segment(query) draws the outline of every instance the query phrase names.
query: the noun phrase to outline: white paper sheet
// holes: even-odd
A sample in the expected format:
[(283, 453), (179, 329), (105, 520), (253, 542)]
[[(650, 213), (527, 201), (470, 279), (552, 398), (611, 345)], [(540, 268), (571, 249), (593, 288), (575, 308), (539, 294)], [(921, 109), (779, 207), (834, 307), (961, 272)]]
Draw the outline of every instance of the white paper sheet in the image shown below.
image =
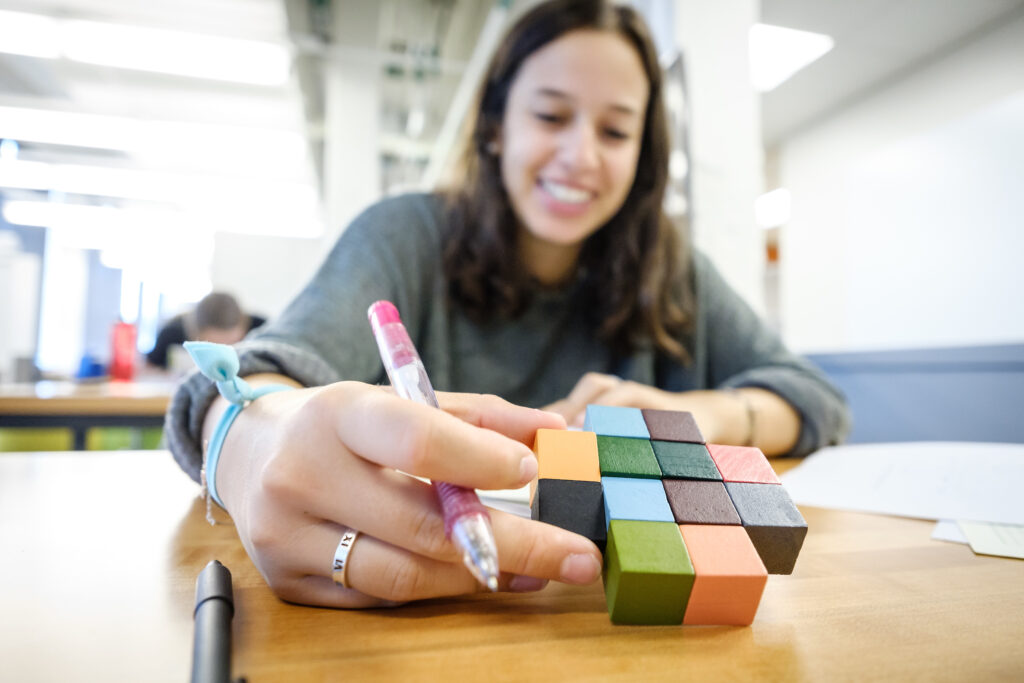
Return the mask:
[(958, 526), (967, 538), (973, 551), (978, 554), (1024, 559), (1024, 526), (960, 521)]
[(801, 465), (780, 477), (796, 504), (829, 508), (871, 512), (927, 519), (952, 519), (1024, 525), (1024, 444), (914, 442), (886, 444), (862, 444), (826, 448), (810, 456)]
[(489, 507), (501, 510), (526, 518), (531, 518), (531, 511), (529, 503), (529, 484), (519, 489), (495, 490), (476, 490), (482, 503)]
[(931, 535), (931, 540), (937, 540), (964, 544), (968, 544), (968, 540), (955, 520), (939, 520), (936, 524)]

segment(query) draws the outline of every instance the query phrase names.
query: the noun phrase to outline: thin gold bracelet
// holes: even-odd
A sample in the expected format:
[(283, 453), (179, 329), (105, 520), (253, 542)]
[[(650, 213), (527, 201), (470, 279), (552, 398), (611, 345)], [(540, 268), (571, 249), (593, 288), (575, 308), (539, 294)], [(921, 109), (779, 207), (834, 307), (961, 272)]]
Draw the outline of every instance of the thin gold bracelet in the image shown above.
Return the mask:
[(725, 390), (738, 399), (743, 405), (745, 409), (747, 417), (747, 434), (743, 446), (750, 447), (755, 445), (756, 431), (756, 412), (752, 401), (743, 393), (735, 388), (730, 388)]

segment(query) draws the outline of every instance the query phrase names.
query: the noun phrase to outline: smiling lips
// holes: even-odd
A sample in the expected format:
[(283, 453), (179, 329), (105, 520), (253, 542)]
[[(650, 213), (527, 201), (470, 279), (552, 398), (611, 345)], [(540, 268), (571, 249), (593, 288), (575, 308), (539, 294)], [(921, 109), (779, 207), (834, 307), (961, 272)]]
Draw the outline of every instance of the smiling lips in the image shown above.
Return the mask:
[(569, 216), (574, 216), (583, 213), (589, 206), (594, 197), (593, 192), (553, 181), (541, 179), (537, 184), (542, 192), (543, 202), (547, 209), (557, 214)]

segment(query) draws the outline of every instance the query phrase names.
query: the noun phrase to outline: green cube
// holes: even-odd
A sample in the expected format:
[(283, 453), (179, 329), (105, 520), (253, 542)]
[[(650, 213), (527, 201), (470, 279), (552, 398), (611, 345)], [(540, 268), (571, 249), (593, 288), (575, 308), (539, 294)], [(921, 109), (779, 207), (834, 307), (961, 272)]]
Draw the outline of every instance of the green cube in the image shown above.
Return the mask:
[(701, 444), (663, 441), (652, 441), (652, 445), (656, 458), (665, 478), (713, 480), (722, 481), (722, 476), (705, 445)]
[(601, 476), (610, 476), (661, 479), (662, 473), (650, 441), (645, 439), (623, 437), (603, 436), (597, 435), (597, 441)]
[(620, 520), (613, 520), (610, 525), (604, 567), (604, 581), (607, 604), (611, 621), (616, 624), (650, 624), (677, 625), (682, 623), (695, 578), (695, 573), (678, 527), (675, 523)]

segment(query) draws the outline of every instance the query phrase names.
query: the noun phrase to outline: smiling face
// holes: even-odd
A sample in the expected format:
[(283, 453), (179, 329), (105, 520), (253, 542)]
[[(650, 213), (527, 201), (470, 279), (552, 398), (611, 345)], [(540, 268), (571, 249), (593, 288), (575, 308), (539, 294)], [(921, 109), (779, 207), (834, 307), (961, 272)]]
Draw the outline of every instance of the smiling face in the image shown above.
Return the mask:
[(509, 91), (498, 146), (502, 181), (519, 224), (520, 257), (533, 275), (548, 285), (559, 282), (572, 272), (583, 242), (615, 215), (624, 202), (634, 181), (650, 87), (639, 54), (625, 38), (611, 31), (579, 30), (568, 33), (539, 49), (524, 61)]

